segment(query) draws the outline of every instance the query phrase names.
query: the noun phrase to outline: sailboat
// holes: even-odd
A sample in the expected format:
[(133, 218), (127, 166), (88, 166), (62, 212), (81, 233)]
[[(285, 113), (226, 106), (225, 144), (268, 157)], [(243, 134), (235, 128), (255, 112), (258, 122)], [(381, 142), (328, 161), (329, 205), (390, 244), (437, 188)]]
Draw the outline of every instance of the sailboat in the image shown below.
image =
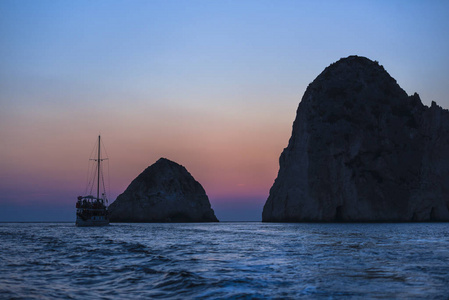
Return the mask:
[(98, 156), (94, 159), (89, 159), (96, 162), (96, 171), (94, 176), (96, 180), (96, 197), (92, 195), (84, 196), (78, 196), (76, 204), (76, 226), (84, 227), (87, 226), (104, 226), (109, 225), (109, 218), (108, 214), (107, 203), (108, 203), (104, 187), (104, 181), (103, 184), (103, 192), (100, 198), (100, 178), (102, 178), (102, 168), (101, 163), (108, 158), (101, 158), (101, 137), (99, 134), (98, 139)]

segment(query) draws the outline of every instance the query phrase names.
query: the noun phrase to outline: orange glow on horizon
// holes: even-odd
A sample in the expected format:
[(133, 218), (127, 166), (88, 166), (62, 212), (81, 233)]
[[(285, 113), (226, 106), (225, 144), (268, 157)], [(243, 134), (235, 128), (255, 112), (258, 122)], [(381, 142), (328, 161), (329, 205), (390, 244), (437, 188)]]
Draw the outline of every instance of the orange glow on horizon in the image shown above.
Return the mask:
[[(263, 108), (255, 109), (241, 108), (252, 113), (234, 115), (232, 110), (226, 109), (218, 111), (196, 111), (194, 107), (185, 109), (183, 113), (173, 113), (173, 109), (160, 109), (150, 117), (140, 111), (122, 123), (114, 121), (120, 117), (114, 110), (107, 114), (111, 118), (102, 118), (85, 122), (66, 112), (56, 111), (42, 115), (29, 111), (18, 112), (0, 121), (3, 128), (10, 127), (2, 135), (9, 143), (2, 145), (2, 159), (0, 163), (0, 189), (10, 191), (16, 190), (21, 196), (14, 197), (15, 201), (27, 202), (29, 195), (42, 195), (61, 194), (61, 190), (67, 191), (67, 197), (55, 199), (53, 201), (71, 202), (72, 193), (77, 194), (84, 192), (89, 156), (99, 131), (89, 129), (93, 123), (102, 124), (106, 129), (101, 133), (109, 156), (110, 188), (110, 201), (122, 193), (135, 177), (161, 157), (165, 157), (186, 167), (196, 180), (201, 183), (212, 202), (227, 198), (266, 198), (278, 171), (278, 159), (282, 149), (286, 146), (291, 129), (291, 121)], [(19, 193), (20, 187), (24, 187), (24, 193)], [(61, 119), (60, 115), (70, 115)], [(4, 197), (2, 201), (10, 201)]]

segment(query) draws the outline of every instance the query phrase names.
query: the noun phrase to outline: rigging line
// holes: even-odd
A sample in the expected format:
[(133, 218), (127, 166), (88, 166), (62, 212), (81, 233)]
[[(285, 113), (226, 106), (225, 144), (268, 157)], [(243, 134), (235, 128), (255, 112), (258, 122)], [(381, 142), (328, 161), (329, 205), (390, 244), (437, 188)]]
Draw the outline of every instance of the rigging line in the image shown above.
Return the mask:
[(95, 178), (95, 165), (89, 159), (89, 166), (88, 171), (89, 169), (88, 179), (88, 183), (86, 187), (86, 193), (91, 194), (92, 194), (93, 182)]
[(108, 188), (108, 192), (110, 192), (110, 170), (109, 159), (107, 162), (107, 167), (108, 175), (107, 180)]
[(89, 156), (87, 172), (86, 184), (85, 191), (86, 195), (88, 192), (90, 187), (90, 191), (89, 194), (93, 194), (92, 193), (93, 186), (92, 188), (91, 186), (91, 178), (95, 179), (91, 176), (92, 171), (94, 171), (96, 170), (92, 170), (93, 164), (92, 166), (91, 159), (97, 148), (97, 144), (95, 142), (94, 145)]
[(96, 183), (96, 178), (98, 171), (97, 173), (98, 168), (96, 164), (93, 170), (92, 181), (91, 193), (93, 196), (94, 192)]
[(85, 189), (84, 193), (87, 194), (89, 184), (89, 180), (90, 176), (89, 177), (90, 169), (89, 171), (90, 167), (90, 160), (89, 162), (88, 160), (87, 165), (88, 163), (86, 176), (85, 183)]
[(97, 172), (97, 168), (96, 164), (92, 163), (91, 162), (92, 167), (91, 169), (91, 173), (89, 185), (88, 189), (89, 187), (90, 189), (89, 194), (92, 195), (95, 183), (96, 174)]
[(101, 139), (101, 147), (102, 153), (104, 150), (105, 157), (100, 160), (104, 161), (107, 160), (107, 179), (106, 177), (107, 187), (105, 183), (104, 172), (104, 162), (101, 169), (101, 172), (103, 187), (106, 200), (107, 202), (107, 192), (111, 191), (110, 190), (110, 173), (109, 158), (108, 160), (109, 154), (108, 156), (107, 150), (104, 143), (104, 139), (105, 138)]
[(90, 160), (94, 157), (94, 153), (96, 153), (97, 147), (96, 141), (95, 143), (90, 154), (89, 159)]
[(104, 144), (104, 140), (103, 142), (104, 139), (101, 139), (101, 143), (102, 149), (103, 150), (105, 154), (105, 158), (103, 159), (108, 159), (108, 154), (106, 148)]
[(101, 175), (102, 179), (103, 187), (104, 200), (106, 200), (107, 199), (106, 188), (104, 181), (103, 167), (102, 169), (101, 167)]

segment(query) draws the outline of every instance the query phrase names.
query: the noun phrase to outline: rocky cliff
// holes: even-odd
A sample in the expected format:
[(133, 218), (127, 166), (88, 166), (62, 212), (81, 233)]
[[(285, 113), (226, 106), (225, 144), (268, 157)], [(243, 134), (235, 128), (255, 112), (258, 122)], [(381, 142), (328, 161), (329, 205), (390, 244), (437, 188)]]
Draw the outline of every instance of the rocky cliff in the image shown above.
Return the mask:
[(142, 172), (138, 177), (134, 179), (128, 187), (109, 207), (110, 222), (216, 222), (218, 221), (212, 209), (207, 195), (202, 187), (183, 166), (164, 158), (162, 158)]
[(408, 96), (382, 66), (364, 57), (350, 56), (330, 65), (309, 85), (299, 105), (290, 140), (280, 157), (280, 169), (263, 210), (263, 221), (299, 222), (310, 221), (366, 221), (370, 222), (399, 221), (449, 221), (449, 112), (432, 102), (431, 108), (423, 105), (418, 95)]

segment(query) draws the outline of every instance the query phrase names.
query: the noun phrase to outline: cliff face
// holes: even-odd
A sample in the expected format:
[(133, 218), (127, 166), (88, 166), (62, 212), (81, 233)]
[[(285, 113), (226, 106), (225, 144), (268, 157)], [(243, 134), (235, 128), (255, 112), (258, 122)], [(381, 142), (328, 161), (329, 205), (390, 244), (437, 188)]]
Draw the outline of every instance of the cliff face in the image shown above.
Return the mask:
[(218, 222), (211, 207), (209, 200), (202, 186), (191, 175), (184, 167), (164, 158), (160, 158), (157, 162), (146, 169), (136, 178), (131, 183), (128, 187), (109, 207), (110, 222)]
[(285, 221), (289, 222), (316, 221), (449, 221), (449, 112), (432, 103), (431, 107), (424, 106), (418, 95), (408, 96), (382, 66), (364, 57), (351, 56), (340, 60), (326, 68), (308, 87), (299, 105), (290, 140), (280, 157), (280, 169), (263, 210), (262, 221)]

